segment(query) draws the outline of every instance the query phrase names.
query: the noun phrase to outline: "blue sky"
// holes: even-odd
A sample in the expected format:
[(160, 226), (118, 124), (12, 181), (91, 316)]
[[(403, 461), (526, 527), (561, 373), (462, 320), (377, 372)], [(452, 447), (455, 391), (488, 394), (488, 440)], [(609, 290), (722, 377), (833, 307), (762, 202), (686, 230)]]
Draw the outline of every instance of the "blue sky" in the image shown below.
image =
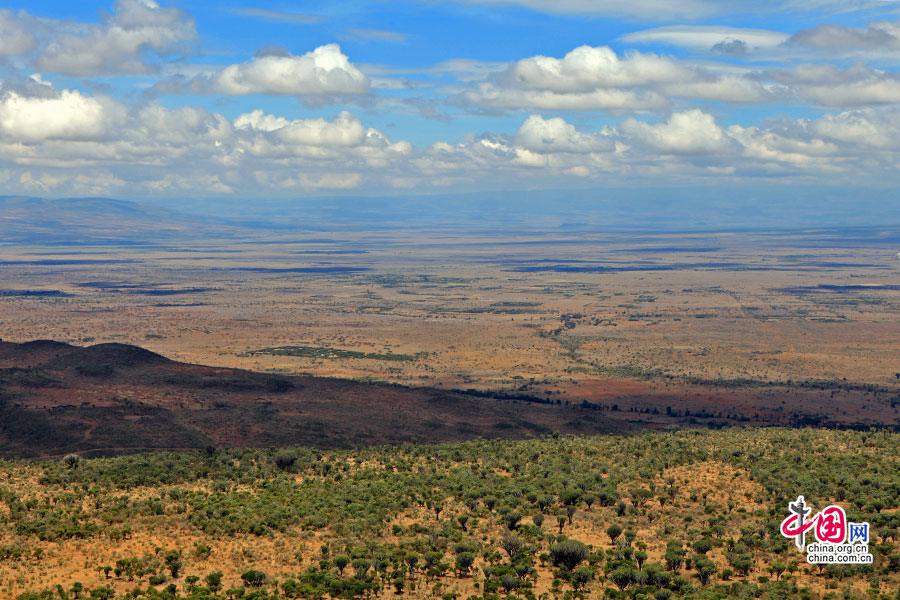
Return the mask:
[(875, 0), (684, 1), (522, 0), (295, 2), (232, 2), (128, 0), (69, 2), (32, 0), (0, 8), (0, 181), (7, 193), (49, 196), (108, 195), (123, 197), (299, 197), (329, 194), (438, 194), (479, 190), (647, 188), (667, 185), (715, 188), (830, 185), (882, 191), (896, 185), (900, 147), (900, 2)]

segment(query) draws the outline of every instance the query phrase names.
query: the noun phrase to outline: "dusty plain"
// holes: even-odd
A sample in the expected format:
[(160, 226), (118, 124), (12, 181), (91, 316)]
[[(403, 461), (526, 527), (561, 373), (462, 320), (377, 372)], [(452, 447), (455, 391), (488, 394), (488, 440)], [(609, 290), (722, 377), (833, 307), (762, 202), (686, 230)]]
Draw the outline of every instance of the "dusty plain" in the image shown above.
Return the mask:
[(80, 345), (114, 342), (138, 345), (177, 361), (290, 375), (313, 375), (500, 394), (524, 395), (566, 403), (590, 403), (614, 416), (650, 427), (691, 424), (827, 424), (859, 427), (896, 424), (900, 412), (900, 362), (897, 351), (900, 338), (900, 233), (894, 229), (844, 229), (729, 231), (638, 231), (584, 232), (408, 230), (313, 232), (302, 235), (227, 238), (179, 244), (0, 246), (0, 336), (6, 341), (49, 339)]

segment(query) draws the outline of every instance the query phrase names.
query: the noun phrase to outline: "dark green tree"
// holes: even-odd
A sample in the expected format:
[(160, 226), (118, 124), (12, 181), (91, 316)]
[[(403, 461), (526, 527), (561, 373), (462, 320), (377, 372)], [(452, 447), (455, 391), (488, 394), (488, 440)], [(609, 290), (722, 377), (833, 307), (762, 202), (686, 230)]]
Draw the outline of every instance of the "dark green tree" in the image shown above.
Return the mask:
[(567, 540), (554, 545), (550, 547), (550, 552), (553, 564), (564, 567), (567, 570), (571, 571), (581, 563), (588, 556), (588, 550), (586, 545), (581, 542), (574, 540)]

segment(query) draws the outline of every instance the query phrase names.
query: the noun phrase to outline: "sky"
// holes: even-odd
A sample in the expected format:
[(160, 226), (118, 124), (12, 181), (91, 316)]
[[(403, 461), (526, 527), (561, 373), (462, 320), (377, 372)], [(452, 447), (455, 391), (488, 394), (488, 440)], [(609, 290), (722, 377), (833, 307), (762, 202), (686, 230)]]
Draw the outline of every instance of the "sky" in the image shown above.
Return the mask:
[(108, 196), (123, 198), (301, 198), (328, 195), (379, 196), (534, 190), (601, 190), (684, 189), (728, 196), (730, 190), (796, 189), (800, 195), (831, 187), (884, 199), (900, 181), (900, 0), (678, 0), (370, 0), (287, 2), (165, 0), (61, 1), (0, 2), (0, 189), (3, 193), (51, 197)]

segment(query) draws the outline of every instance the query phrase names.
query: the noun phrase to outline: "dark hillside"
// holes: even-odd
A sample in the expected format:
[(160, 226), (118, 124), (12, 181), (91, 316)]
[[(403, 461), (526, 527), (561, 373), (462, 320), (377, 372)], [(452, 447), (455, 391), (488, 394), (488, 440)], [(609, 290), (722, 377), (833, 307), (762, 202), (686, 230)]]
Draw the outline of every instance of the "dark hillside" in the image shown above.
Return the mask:
[(630, 424), (579, 406), (539, 404), (518, 400), (489, 398), (430, 388), (412, 388), (317, 377), (295, 377), (179, 363), (138, 347), (121, 344), (99, 344), (82, 348), (48, 340), (18, 344), (0, 341), (0, 456), (50, 456), (68, 453), (113, 454), (156, 449), (195, 449), (210, 446), (261, 446), (305, 445), (332, 448), (388, 443), (433, 442), (488, 438), (521, 438), (555, 433), (598, 433), (630, 430)]

